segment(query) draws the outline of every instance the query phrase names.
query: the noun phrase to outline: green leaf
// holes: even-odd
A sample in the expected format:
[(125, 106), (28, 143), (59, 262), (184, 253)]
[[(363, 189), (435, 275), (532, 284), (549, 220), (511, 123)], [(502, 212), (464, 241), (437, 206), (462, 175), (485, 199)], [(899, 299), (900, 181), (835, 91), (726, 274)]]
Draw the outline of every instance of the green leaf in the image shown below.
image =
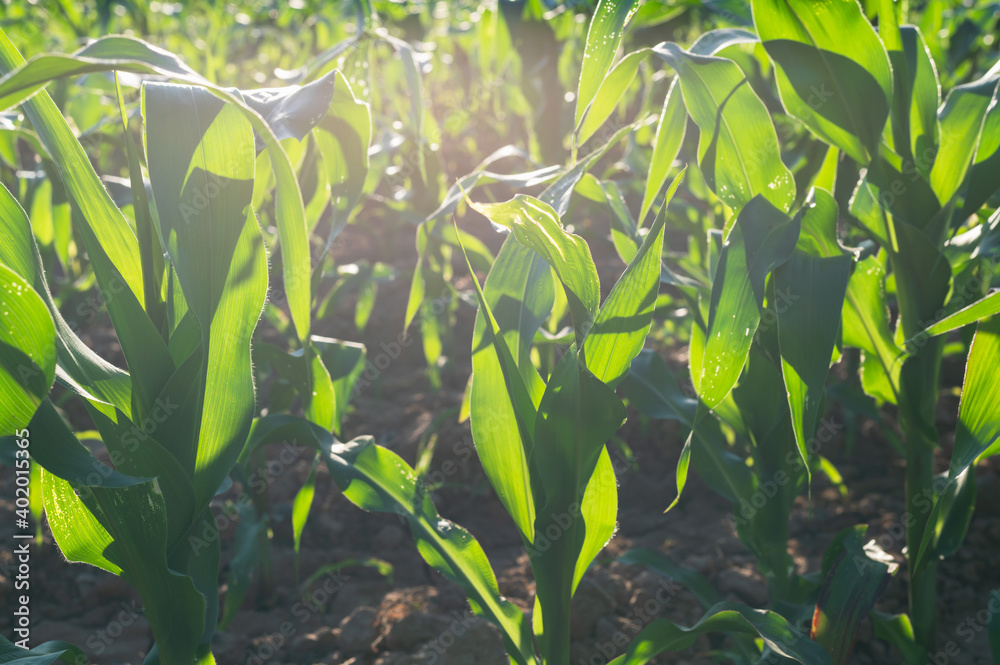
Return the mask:
[(684, 139), (687, 122), (687, 114), (679, 83), (679, 78), (675, 78), (669, 89), (658, 121), (649, 168), (647, 175), (643, 198), (638, 219), (640, 224), (644, 223), (646, 216), (654, 201), (667, 179), (670, 168), (679, 151)]
[(227, 576), (227, 590), (225, 595), (222, 616), (219, 623), (219, 630), (225, 630), (239, 611), (251, 583), (253, 572), (258, 567), (261, 534), (267, 530), (266, 515), (264, 519), (258, 516), (252, 503), (238, 503), (240, 517), (232, 545), (232, 555), (229, 561), (229, 572)]
[(552, 207), (560, 217), (568, 212), (572, 194), (583, 175), (588, 172), (607, 151), (619, 142), (623, 137), (632, 132), (642, 119), (619, 129), (603, 144), (584, 157), (578, 160), (574, 166), (566, 171), (561, 175), (538, 196), (539, 200)]
[(895, 223), (894, 227), (899, 249), (890, 253), (891, 265), (895, 274), (900, 327), (904, 338), (913, 337), (931, 321), (938, 317), (938, 313), (944, 305), (951, 286), (952, 270), (949, 261), (928, 236), (918, 229), (905, 223)]
[(409, 103), (412, 128), (416, 145), (419, 171), (423, 179), (427, 181), (427, 173), (424, 141), (425, 137), (425, 119), (423, 83), (420, 66), (415, 51), (411, 45), (405, 41), (392, 36), (384, 29), (379, 31), (378, 36), (393, 48), (399, 55), (404, 67), (406, 78), (410, 91), (410, 98)]
[[(290, 138), (300, 142), (325, 115), (335, 95), (338, 72), (332, 72), (305, 85), (249, 90), (241, 92), (246, 105), (261, 115), (279, 142)], [(258, 138), (257, 147), (258, 154), (264, 149), (264, 142)]]
[(1000, 382), (996, 381), (995, 371), (1000, 359), (1000, 316), (995, 315), (979, 322), (969, 354), (959, 410), (959, 419), (950, 467), (950, 481), (955, 482), (958, 476), (972, 465), (977, 458), (993, 456), (1000, 448), (997, 440), (1000, 436)]
[(843, 541), (839, 554), (828, 573), (819, 593), (812, 622), (811, 638), (828, 652), (836, 665), (846, 665), (849, 661), (858, 631), (886, 587), (897, 566), (887, 554), (878, 548), (873, 541), (867, 548), (863, 543), (865, 526), (853, 528)]
[(175, 369), (172, 357), (160, 331), (155, 327), (133, 292), (126, 288), (122, 277), (91, 231), (91, 227), (83, 223), (78, 231), (83, 239), (91, 265), (102, 293), (108, 294), (104, 301), (132, 377), (132, 406), (129, 412), (137, 422), (143, 422), (154, 407), (155, 400)]
[(775, 306), (782, 370), (797, 448), (808, 472), (809, 455), (807, 446), (812, 439), (825, 391), (825, 385), (835, 344), (840, 336), (841, 314), (853, 263), (852, 257), (840, 250), (836, 235), (837, 206), (832, 196), (821, 190), (814, 190), (812, 196), (803, 209), (799, 244), (809, 247), (805, 252), (797, 248), (788, 260), (774, 271)]
[(600, 288), (597, 272), (586, 241), (582, 237), (566, 232), (555, 210), (547, 204), (532, 197), (519, 194), (507, 202), (488, 204), (470, 203), (473, 208), (485, 216), (494, 224), (511, 230), (514, 238), (523, 245), (534, 250), (547, 261), (566, 288), (578, 340), (582, 340), (597, 314), (600, 302)]
[(904, 351), (898, 347), (889, 328), (889, 312), (884, 289), (884, 271), (877, 256), (871, 256), (858, 263), (850, 279), (844, 301), (843, 318), (843, 345), (863, 349), (862, 383), (866, 393), (894, 404), (898, 402), (899, 378)]
[[(970, 517), (968, 501), (958, 496), (964, 485), (969, 485), (968, 475), (974, 473), (973, 466), (977, 460), (993, 456), (1000, 450), (1000, 383), (996, 382), (995, 369), (1000, 359), (1000, 315), (979, 322), (969, 353), (960, 402), (954, 447), (950, 463), (947, 486), (940, 493), (927, 523), (936, 527), (925, 529), (918, 553), (911, 561), (911, 569), (920, 569), (933, 557), (937, 557), (942, 530), (953, 520), (958, 520), (961, 524), (949, 527), (949, 531), (957, 531), (957, 537), (949, 533), (948, 549), (955, 549), (954, 539), (960, 540)], [(954, 505), (959, 509), (954, 518), (948, 513)], [(970, 491), (974, 493), (975, 481), (971, 481)]]
[(362, 437), (347, 443), (339, 443), (327, 436), (320, 439), (324, 459), (331, 474), (348, 499), (365, 510), (398, 514), (408, 522), (421, 554), (429, 563), (463, 588), (475, 612), (489, 619), (500, 628), (509, 654), (519, 665), (530, 665), (536, 662), (529, 623), (520, 609), (500, 595), (495, 576), (480, 545), (466, 530), (439, 516), (428, 493), (411, 468), (393, 452), (376, 445), (370, 437)]
[[(648, 56), (650, 49), (646, 48), (628, 54), (619, 61), (604, 78), (595, 94), (584, 119), (577, 129), (577, 141), (579, 145), (586, 143), (604, 123), (615, 109), (627, 90), (635, 79), (640, 63)], [(611, 1), (604, 4), (616, 4)]]
[(0, 662), (7, 663), (16, 663), (20, 665), (49, 665), (56, 662), (72, 663), (76, 665), (85, 665), (87, 660), (82, 650), (74, 645), (60, 641), (49, 641), (29, 649), (25, 649), (12, 643), (4, 636), (0, 636)]
[(299, 560), (299, 554), (302, 534), (312, 505), (315, 492), (316, 473), (319, 462), (319, 455), (317, 455), (312, 465), (306, 481), (300, 488), (294, 497), (292, 512), (292, 524), (295, 558), (296, 578), (298, 578)]
[(107, 559), (105, 552), (112, 543), (112, 538), (75, 493), (72, 484), (43, 468), (42, 475), (43, 501), (47, 522), (60, 551), (67, 561), (85, 563), (102, 569), (116, 575), (121, 575), (121, 567)]
[(778, 208), (787, 212), (795, 199), (795, 184), (791, 173), (782, 161), (776, 133), (767, 109), (753, 90), (739, 66), (730, 60), (686, 51), (674, 43), (662, 43), (654, 48), (654, 53), (677, 71), (687, 111), (701, 130), (698, 151), (699, 163), (708, 185), (724, 203), (737, 211), (760, 194)]
[[(885, 133), (890, 142), (889, 147), (905, 158), (925, 179), (929, 179), (938, 143), (939, 128), (937, 114), (941, 96), (936, 69), (920, 31), (914, 26), (899, 26), (893, 23), (893, 29), (898, 36), (898, 41), (891, 45), (886, 41), (889, 57), (892, 64), (894, 88), (890, 120), (892, 131)], [(899, 3), (883, 0), (883, 5), (898, 7)], [(880, 31), (890, 28), (886, 25), (880, 25)], [(897, 13), (887, 10), (881, 13)]]
[(755, 610), (736, 603), (723, 602), (714, 606), (706, 612), (705, 616), (690, 628), (681, 627), (664, 618), (658, 618), (647, 625), (632, 642), (626, 654), (612, 661), (612, 665), (643, 665), (663, 652), (683, 650), (691, 646), (700, 635), (713, 632), (725, 632), (751, 635), (762, 639), (765, 645), (775, 652), (805, 665), (832, 665), (831, 659), (821, 647), (800, 633), (779, 614), (766, 610)]
[(54, 381), (56, 366), (56, 334), (52, 318), (44, 302), (27, 281), (0, 262), (0, 401), (5, 407), (0, 412), (0, 436), (12, 435), (29, 423), (35, 411), (47, 395)]
[[(575, 353), (567, 352), (554, 369), (539, 406), (534, 428), (533, 456), (545, 494), (545, 504), (536, 512), (535, 537), (529, 550), (537, 586), (537, 603), (541, 609), (541, 625), (535, 616), (535, 630), (543, 656), (559, 653), (570, 640), (570, 602), (577, 583), (589, 561), (582, 560), (586, 531), (596, 529), (605, 533), (614, 533), (614, 516), (609, 523), (588, 523), (582, 515), (581, 498), (593, 478), (605, 444), (625, 420), (625, 408), (612, 389), (580, 365)], [(609, 502), (617, 491), (616, 482), (604, 483), (606, 495), (595, 498), (599, 502)], [(592, 517), (608, 518), (606, 513), (592, 513)]]
[[(930, 175), (930, 183), (940, 202), (947, 202), (959, 191), (976, 157), (987, 113), (990, 107), (996, 103), (998, 87), (1000, 83), (1000, 63), (996, 63), (985, 75), (975, 81), (954, 87), (948, 94), (943, 105), (938, 112), (940, 127), (940, 147), (936, 155)], [(992, 144), (993, 138), (989, 137)]]
[(548, 316), (554, 297), (551, 269), (540, 255), (509, 238), (497, 258), (487, 280), (485, 291), (481, 291), (476, 283), (480, 306), (473, 335), (470, 405), (473, 438), (485, 472), (502, 503), (513, 519), (526, 543), (533, 540), (536, 509), (529, 464), (532, 453), (533, 431), (537, 406), (544, 391), (544, 385), (529, 357), (531, 341), (535, 332)]
[[(197, 452), (194, 462), (194, 489), (199, 505), (207, 503), (231, 470), (247, 437), (255, 410), (255, 398), (250, 349), (251, 338), (265, 301), (268, 283), (266, 258), (260, 229), (251, 209), (236, 246), (226, 283), (217, 311), (221, 314), (212, 323), (205, 356), (203, 409), (201, 413)], [(218, 404), (226, 404), (226, 409), (211, 408)]]
[[(354, 393), (358, 379), (360, 378), (365, 367), (366, 347), (359, 343), (316, 336), (311, 336), (311, 344), (320, 351), (322, 361), (328, 372), (333, 388), (333, 432), (339, 434), (346, 414), (350, 398)], [(394, 346), (390, 343), (387, 350), (384, 345), (382, 349), (392, 355)]]
[(833, 351), (839, 335), (844, 299), (853, 263), (850, 255), (818, 257), (797, 251), (775, 271), (775, 291), (781, 299), (787, 296), (796, 300), (777, 307), (778, 334), (782, 369), (796, 442), (803, 462), (809, 462), (808, 444), (812, 440), (820, 407), (825, 394), (825, 385)]
[(946, 317), (925, 328), (905, 342), (907, 346), (923, 344), (927, 339), (952, 331), (996, 314), (1000, 312), (1000, 291), (997, 291)]
[(885, 640), (900, 650), (903, 657), (903, 662), (907, 665), (923, 665), (926, 658), (926, 652), (916, 642), (911, 621), (907, 614), (888, 615), (876, 610), (871, 613), (875, 635), (880, 639)]
[(684, 175), (683, 171), (674, 180), (658, 215), (645, 237), (637, 253), (605, 301), (584, 340), (581, 356), (585, 366), (599, 379), (613, 388), (627, 375), (631, 362), (642, 349), (649, 328), (660, 283), (660, 269), (666, 209)]
[[(98, 177), (84, 150), (66, 121), (46, 91), (38, 91), (36, 95), (23, 103), (24, 111), (52, 158), (61, 179), (80, 212), (84, 221), (88, 224), (129, 288), (142, 306), (144, 295), (138, 243), (126, 219), (114, 203)], [(11, 72), (24, 64), (24, 60), (4, 33), (0, 32), (0, 71), (9, 74), (2, 81), (9, 81), (20, 74)], [(3, 87), (0, 83), (0, 98), (4, 97)]]
[[(304, 204), (295, 173), (281, 144), (261, 115), (247, 105), (238, 91), (216, 86), (178, 66), (175, 57), (163, 58), (162, 52), (139, 40), (121, 37), (106, 37), (87, 46), (86, 71), (124, 71), (158, 74), (209, 90), (215, 96), (231, 103), (247, 118), (268, 152), (276, 183), (275, 214), (282, 248), (284, 284), (290, 310), (301, 344), (309, 337), (311, 269)], [(111, 200), (65, 121), (43, 90), (24, 105), (34, 127), (42, 134), (38, 120), (51, 129), (53, 141), (43, 140), (87, 221), (102, 220), (95, 233), (137, 297), (141, 298), (141, 274), (137, 244), (126, 221)], [(0, 68), (24, 67), (3, 80), (12, 79), (39, 66), (33, 62), (26, 65), (4, 34), (0, 42)], [(47, 72), (48, 78), (70, 74)], [(5, 94), (0, 82), (0, 95)], [(60, 149), (53, 153), (53, 144)]]
[[(965, 219), (972, 215), (1000, 189), (1000, 179), (997, 174), (1000, 169), (1000, 103), (994, 103), (985, 116), (975, 157), (969, 173), (968, 183), (962, 208), (958, 215), (958, 219)], [(1000, 88), (997, 95), (1000, 97)]]
[(886, 49), (856, 2), (848, 1), (816, 3), (805, 0), (752, 0), (754, 23), (764, 47), (775, 64), (778, 88), (784, 108), (823, 140), (835, 146), (864, 166), (875, 155), (889, 114), (893, 88), (892, 73)]
[[(70, 55), (58, 54), (44, 54), (31, 59), (26, 66), (13, 71), (9, 68), (5, 77), (0, 80), (0, 109), (5, 110), (22, 102), (53, 79), (83, 75), (90, 72), (100, 72), (112, 69), (145, 73), (159, 73), (166, 70), (180, 77), (202, 79), (199, 75), (189, 68), (174, 54), (138, 39), (116, 35), (99, 39)], [(23, 59), (14, 66), (24, 63)]]
[(39, 253), (33, 238), (27, 216), (5, 187), (0, 187), (0, 231), (5, 239), (5, 243), (0, 243), (0, 263), (4, 263), (31, 284), (46, 304), (55, 326), (57, 349), (57, 378), (79, 394), (94, 402), (98, 401), (125, 410), (130, 409), (131, 397), (131, 383), (127, 374), (104, 360), (82, 342), (62, 316), (49, 291)]
[(355, 97), (345, 77), (337, 70), (337, 79), (330, 107), (314, 135), (321, 151), (331, 192), (333, 217), (331, 221), (331, 231), (326, 240), (325, 255), (338, 231), (345, 226), (352, 210), (360, 199), (369, 170), (368, 150), (371, 142), (372, 124), (371, 110), (368, 105)]
[(252, 197), (254, 172), (254, 149), (251, 125), (235, 107), (225, 103), (203, 89), (172, 84), (148, 83), (143, 87), (149, 172), (158, 213), (163, 243), (183, 289), (185, 299), (200, 323), (203, 339), (207, 338), (229, 271), (230, 261), (247, 218), (246, 209)]
[(199, 505), (206, 503), (232, 468), (249, 428), (254, 407), (249, 341), (263, 305), (267, 287), (267, 272), (261, 235), (250, 204), (254, 166), (254, 152), (251, 126), (237, 108), (196, 87), (148, 83), (144, 89), (148, 159), (163, 241), (190, 306), (199, 323), (203, 348), (204, 405), (226, 403), (228, 409), (204, 408), (197, 418), (200, 423), (197, 441), (172, 443), (174, 454), (191, 475)]
[(684, 393), (664, 360), (653, 350), (647, 349), (640, 352), (632, 363), (629, 374), (621, 384), (622, 394), (645, 416), (656, 419), (678, 420), (689, 428), (693, 427), (698, 400)]
[(764, 299), (765, 281), (769, 272), (788, 259), (795, 247), (800, 228), (800, 218), (791, 219), (758, 194), (739, 213), (724, 245), (714, 279), (709, 312), (708, 329), (699, 384), (699, 394), (709, 410), (722, 402), (740, 375), (760, 320)]
[(120, 112), (122, 120), (136, 228), (143, 276), (144, 298), (144, 307), (154, 328), (165, 333), (166, 319), (166, 309), (161, 297), (161, 286), (163, 279), (163, 252), (153, 220), (142, 174), (139, 156), (129, 124), (123, 96), (116, 72), (115, 77)]
[(636, 10), (637, 0), (600, 0), (596, 8), (588, 30), (583, 56), (577, 94), (574, 126), (579, 127), (585, 113), (595, 99), (611, 68), (623, 37), (625, 25)]
[[(191, 662), (203, 633), (205, 622), (205, 599), (195, 587), (190, 577), (172, 572), (167, 565), (167, 507), (156, 481), (125, 476), (101, 464), (82, 446), (47, 400), (31, 422), (32, 435), (46, 442), (46, 446), (33, 451), (35, 458), (47, 471), (69, 482), (81, 502), (68, 501), (61, 504), (66, 510), (57, 517), (74, 540), (84, 534), (95, 535), (104, 547), (102, 555), (96, 555), (93, 542), (82, 548), (79, 543), (67, 543), (67, 550), (93, 558), (102, 556), (121, 571), (121, 575), (139, 592), (159, 650), (165, 662)], [(50, 515), (60, 511), (60, 506), (46, 507)], [(104, 534), (97, 530), (94, 518), (99, 522)]]

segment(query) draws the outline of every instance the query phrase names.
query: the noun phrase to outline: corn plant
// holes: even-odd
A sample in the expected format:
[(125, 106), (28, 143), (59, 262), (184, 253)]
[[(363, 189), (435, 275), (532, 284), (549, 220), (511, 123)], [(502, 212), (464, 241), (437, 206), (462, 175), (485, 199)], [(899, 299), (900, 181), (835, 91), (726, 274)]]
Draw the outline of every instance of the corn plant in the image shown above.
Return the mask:
[[(41, 488), (50, 527), (64, 556), (122, 576), (139, 591), (156, 643), (146, 662), (214, 662), (209, 646), (218, 618), (219, 533), (208, 502), (225, 483), (246, 444), (256, 407), (250, 342), (269, 290), (266, 249), (253, 202), (267, 195), (268, 178), (254, 172), (266, 162), (276, 185), (274, 200), (292, 341), (301, 347), (303, 387), (304, 409), (308, 417), (327, 428), (337, 428), (359, 363), (331, 362), (336, 382), (320, 358), (338, 356), (336, 341), (310, 336), (311, 282), (307, 212), (290, 155), (301, 154), (306, 140), (320, 144), (332, 174), (323, 204), (347, 214), (357, 195), (340, 164), (348, 153), (340, 142), (367, 135), (367, 107), (355, 101), (338, 71), (310, 85), (279, 90), (241, 92), (217, 87), (192, 72), (172, 55), (130, 38), (106, 38), (71, 56), (42, 56), (26, 63), (4, 34), (0, 34), (1, 97), (7, 106), (20, 103), (73, 206), (73, 216), (130, 371), (110, 365), (83, 344), (54, 303), (27, 215), (7, 189), (0, 187), (5, 241), (0, 260), (13, 318), (5, 318), (4, 334), (15, 353), (5, 360), (1, 386), (14, 408), (4, 413), (2, 433), (32, 437), (31, 458), (42, 467)], [(127, 150), (135, 230), (101, 183), (72, 130), (43, 87), (51, 79), (84, 71), (129, 70), (177, 78), (186, 84), (144, 82), (141, 92), (144, 154), (152, 198), (147, 197), (142, 166), (120, 87), (118, 97)], [(47, 396), (55, 378), (87, 407), (114, 468), (107, 466), (82, 445)], [(43, 646), (27, 657), (56, 653), (63, 646)], [(336, 138), (322, 128), (326, 117), (337, 123)], [(304, 500), (296, 531), (300, 534), (309, 502)], [(266, 149), (269, 162), (256, 159)]]
[[(729, 211), (717, 255), (709, 259), (710, 299), (698, 307), (691, 343), (691, 376), (699, 399), (689, 423), (694, 429), (678, 468), (678, 487), (682, 490), (690, 458), (722, 493), (738, 502), (747, 501), (763, 480), (792, 476), (755, 519), (774, 510), (778, 518), (742, 534), (780, 598), (788, 592), (789, 559), (786, 550), (788, 504), (812, 466), (809, 451), (824, 395), (824, 382), (835, 348), (856, 347), (864, 353), (860, 379), (869, 395), (898, 406), (907, 464), (907, 551), (910, 580), (910, 613), (918, 643), (925, 649), (933, 647), (935, 560), (957, 550), (974, 505), (974, 485), (967, 471), (977, 455), (990, 452), (997, 434), (976, 382), (989, 340), (973, 343), (960, 415), (963, 455), (936, 491), (931, 467), (937, 438), (932, 418), (937, 400), (942, 332), (982, 320), (979, 337), (989, 338), (996, 301), (987, 295), (994, 223), (976, 214), (1000, 187), (995, 168), (997, 67), (976, 81), (953, 88), (942, 106), (936, 72), (919, 30), (902, 24), (899, 4), (881, 3), (877, 33), (856, 2), (752, 2), (755, 31), (723, 30), (703, 34), (688, 50), (667, 42), (651, 50), (678, 73), (664, 106), (646, 185), (647, 198), (666, 177), (688, 114), (700, 130), (698, 161), (708, 187)], [(782, 161), (769, 113), (734, 60), (713, 55), (721, 49), (759, 41), (769, 56), (783, 110), (829, 147), (826, 159), (810, 173), (815, 186), (796, 214), (796, 179)], [(751, 440), (752, 473), (698, 428), (708, 409)], [(788, 293), (796, 302), (776, 311), (776, 327), (759, 331), (762, 312)], [(894, 331), (886, 312), (885, 275), (893, 275), (898, 321)], [(859, 250), (850, 253), (838, 231), (838, 218), (848, 221)], [(651, 363), (638, 366), (638, 382), (657, 389)], [(678, 417), (677, 403), (658, 407)], [(624, 68), (635, 54), (623, 58), (615, 68)], [(785, 391), (787, 406), (773, 399)]]

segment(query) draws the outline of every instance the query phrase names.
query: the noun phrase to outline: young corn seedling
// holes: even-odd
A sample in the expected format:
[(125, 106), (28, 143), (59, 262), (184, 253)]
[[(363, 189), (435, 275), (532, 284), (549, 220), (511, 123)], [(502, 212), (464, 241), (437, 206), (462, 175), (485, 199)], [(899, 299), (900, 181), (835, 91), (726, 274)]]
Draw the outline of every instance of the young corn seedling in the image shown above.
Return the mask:
[[(566, 231), (554, 209), (538, 199), (521, 195), (503, 204), (471, 204), (494, 223), (511, 231), (482, 289), (475, 283), (480, 309), (473, 337), (473, 374), (469, 402), (473, 435), (486, 474), (518, 529), (532, 565), (537, 591), (531, 622), (514, 605), (499, 596), (495, 578), (480, 546), (464, 529), (439, 517), (422, 482), (405, 462), (367, 437), (343, 444), (303, 420), (267, 416), (258, 422), (250, 439), (261, 444), (286, 437), (293, 431), (314, 437), (324, 451), (326, 464), (348, 498), (364, 509), (396, 513), (408, 521), (423, 558), (463, 587), (475, 612), (493, 621), (501, 629), (510, 657), (519, 663), (569, 663), (570, 603), (578, 583), (597, 554), (614, 534), (617, 512), (617, 482), (605, 443), (624, 421), (625, 409), (615, 390), (644, 344), (658, 290), (664, 226), (663, 214), (656, 218), (628, 267), (602, 305), (596, 268), (584, 239)], [(643, 632), (624, 662), (642, 663), (664, 650), (687, 648), (703, 631), (726, 630), (757, 635), (776, 652), (804, 663), (830, 662), (822, 648), (797, 632), (778, 614), (723, 602), (694, 627), (684, 630), (665, 620), (657, 620)], [(574, 325), (573, 340), (545, 381), (530, 360), (536, 332), (548, 316), (558, 290), (564, 290)]]
[[(4, 242), (0, 250), (0, 272), (8, 293), (24, 292), (3, 330), (16, 352), (4, 365), (0, 385), (15, 407), (3, 415), (1, 434), (32, 435), (31, 458), (42, 467), (41, 488), (49, 525), (64, 556), (122, 576), (138, 590), (156, 642), (146, 663), (182, 664), (213, 661), (209, 644), (218, 619), (219, 534), (208, 502), (225, 483), (246, 444), (256, 406), (250, 344), (269, 287), (265, 247), (254, 205), (258, 154), (265, 149), (277, 187), (274, 207), (281, 243), (284, 283), (300, 357), (307, 359), (304, 394), (323, 397), (303, 405), (308, 417), (326, 429), (338, 427), (358, 363), (358, 352), (340, 359), (339, 344), (309, 335), (311, 272), (306, 211), (289, 155), (313, 130), (333, 174), (344, 176), (334, 165), (345, 156), (340, 140), (351, 140), (341, 113), (346, 108), (357, 131), (367, 136), (367, 108), (352, 98), (336, 72), (304, 87), (241, 93), (216, 87), (197, 76), (171, 55), (134, 39), (108, 37), (69, 57), (43, 56), (26, 63), (0, 32), (0, 97), (7, 106), (21, 104), (73, 205), (74, 218), (130, 372), (107, 363), (82, 343), (53, 302), (27, 216), (6, 188), (0, 188)], [(119, 94), (135, 216), (135, 231), (110, 197), (66, 121), (42, 87), (53, 78), (82, 72), (121, 69), (169, 76), (187, 84), (145, 83), (142, 89), (144, 149), (152, 199), (147, 199), (139, 153), (129, 132), (123, 97)], [(107, 466), (81, 444), (46, 395), (55, 378), (86, 406), (114, 467)], [(66, 645), (42, 645), (26, 658), (63, 651), (83, 656)], [(350, 188), (332, 194), (328, 186), (326, 204), (340, 206), (339, 197), (355, 197)], [(338, 125), (336, 139), (319, 122), (330, 113)], [(303, 501), (296, 532), (300, 535), (309, 501)], [(332, 379), (321, 356), (337, 371)]]
[[(906, 460), (907, 555), (909, 573), (910, 614), (917, 643), (926, 651), (934, 648), (936, 560), (954, 552), (962, 541), (974, 504), (975, 491), (971, 465), (983, 453), (989, 454), (998, 435), (996, 403), (980, 375), (997, 366), (991, 347), (996, 331), (997, 299), (985, 297), (992, 278), (989, 244), (979, 247), (994, 227), (976, 214), (1000, 187), (1000, 176), (994, 165), (1000, 144), (1000, 111), (996, 104), (1000, 63), (978, 80), (951, 89), (942, 105), (936, 72), (919, 30), (903, 24), (900, 3), (880, 3), (878, 34), (854, 2), (835, 3), (825, 8), (806, 2), (775, 3), (765, 0), (752, 2), (756, 32), (773, 63), (784, 109), (839, 155), (840, 169), (853, 162), (863, 169), (850, 203), (850, 221), (860, 236), (880, 246), (879, 253), (857, 264), (844, 300), (843, 344), (863, 349), (862, 386), (877, 399), (896, 404)], [(938, 441), (934, 420), (943, 347), (940, 332), (981, 321), (969, 352), (959, 416), (958, 437), (946, 483), (934, 484), (933, 457)], [(898, 316), (894, 331), (887, 317), (884, 276), (893, 275)], [(822, 103), (810, 97), (810, 84), (826, 90)], [(842, 37), (852, 34), (850, 46)]]
[[(812, 3), (753, 1), (755, 31), (723, 30), (703, 34), (688, 50), (667, 42), (651, 50), (678, 73), (661, 114), (646, 193), (660, 186), (680, 145), (687, 112), (699, 129), (698, 158), (707, 186), (731, 210), (717, 264), (710, 266), (711, 298), (692, 333), (692, 377), (702, 410), (709, 410), (750, 438), (754, 467), (750, 479), (742, 464), (713, 452), (696, 426), (679, 466), (680, 487), (690, 459), (734, 502), (779, 473), (793, 478), (757, 515), (775, 510), (778, 518), (745, 534), (778, 596), (789, 593), (787, 553), (779, 545), (787, 538), (787, 500), (810, 467), (809, 454), (834, 348), (857, 347), (864, 353), (860, 381), (870, 396), (897, 405), (907, 464), (907, 552), (910, 580), (910, 612), (918, 643), (926, 650), (933, 648), (935, 561), (959, 547), (974, 504), (974, 484), (967, 469), (996, 439), (995, 416), (972, 380), (981, 370), (998, 301), (988, 295), (995, 221), (976, 214), (1000, 186), (993, 163), (998, 148), (997, 66), (977, 81), (954, 88), (941, 106), (936, 72), (918, 29), (900, 25), (899, 4), (882, 3), (877, 34), (856, 2)], [(725, 47), (760, 41), (772, 61), (783, 110), (830, 147), (825, 160), (809, 171), (816, 188), (793, 218), (797, 180), (782, 162), (770, 115), (734, 61), (714, 55)], [(970, 353), (960, 415), (963, 455), (935, 490), (932, 455), (938, 441), (933, 422), (943, 344), (937, 334), (981, 320), (979, 338)], [(801, 296), (775, 315), (776, 327), (756, 336), (764, 303), (789, 295)], [(865, 247), (853, 268), (837, 237), (838, 217), (850, 223), (854, 240)], [(887, 314), (885, 275), (892, 275), (899, 317), (894, 330)], [(760, 402), (762, 395), (778, 396), (783, 388), (788, 400), (785, 417)], [(794, 440), (800, 459), (784, 456)]]

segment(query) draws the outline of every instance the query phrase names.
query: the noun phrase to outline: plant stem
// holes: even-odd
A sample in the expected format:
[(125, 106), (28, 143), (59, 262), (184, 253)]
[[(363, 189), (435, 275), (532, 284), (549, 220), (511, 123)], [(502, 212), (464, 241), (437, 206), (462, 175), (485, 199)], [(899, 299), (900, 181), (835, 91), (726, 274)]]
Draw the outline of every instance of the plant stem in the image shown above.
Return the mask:
[(936, 594), (936, 557), (932, 551), (918, 569), (916, 564), (926, 529), (934, 527), (929, 522), (936, 497), (934, 489), (934, 452), (937, 442), (934, 417), (937, 400), (941, 345), (938, 338), (920, 349), (904, 363), (900, 376), (900, 420), (905, 440), (906, 462), (906, 509), (904, 517), (906, 527), (907, 559), (910, 576), (909, 609), (917, 643), (926, 651), (933, 652), (935, 641)]
[(926, 651), (932, 654), (935, 643), (936, 587), (937, 562), (933, 555), (919, 570), (915, 569), (914, 562), (919, 551), (925, 530), (928, 526), (929, 509), (924, 511), (922, 507), (929, 504), (928, 496), (933, 496), (933, 447), (925, 445), (924, 441), (917, 442), (907, 435), (906, 503), (907, 513), (916, 519), (907, 530), (907, 557), (910, 574), (908, 603), (916, 641)]

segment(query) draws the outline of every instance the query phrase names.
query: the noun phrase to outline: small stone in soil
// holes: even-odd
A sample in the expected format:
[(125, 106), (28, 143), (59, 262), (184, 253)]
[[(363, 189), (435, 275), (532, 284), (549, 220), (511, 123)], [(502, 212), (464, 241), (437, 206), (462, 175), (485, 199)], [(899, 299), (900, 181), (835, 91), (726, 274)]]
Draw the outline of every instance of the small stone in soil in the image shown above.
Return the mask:
[(340, 635), (339, 640), (341, 650), (346, 654), (354, 654), (368, 651), (378, 635), (375, 625), (377, 613), (373, 607), (359, 607), (341, 622), (339, 631)]
[(406, 616), (401, 620), (390, 627), (385, 637), (385, 648), (391, 651), (408, 651), (419, 644), (434, 639), (448, 629), (450, 621), (446, 618), (419, 611), (415, 611)]
[(571, 638), (579, 640), (591, 635), (598, 620), (614, 611), (614, 602), (612, 596), (598, 583), (591, 578), (585, 576), (581, 581), (574, 596), (571, 607)]
[(423, 645), (414, 656), (414, 662), (418, 664), (435, 665), (509, 665), (509, 659), (505, 651), (503, 641), (497, 629), (487, 621), (477, 618), (458, 623), (435, 639)]

